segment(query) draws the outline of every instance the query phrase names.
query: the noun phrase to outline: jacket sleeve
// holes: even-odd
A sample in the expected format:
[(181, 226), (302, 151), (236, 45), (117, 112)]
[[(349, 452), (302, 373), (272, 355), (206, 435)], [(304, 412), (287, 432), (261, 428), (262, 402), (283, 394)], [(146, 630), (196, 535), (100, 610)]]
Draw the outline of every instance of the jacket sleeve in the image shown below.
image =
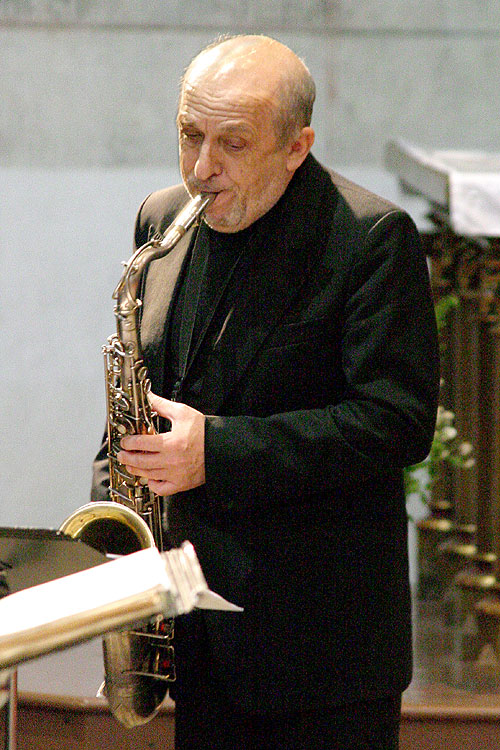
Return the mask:
[(206, 420), (206, 458), (207, 494), (209, 498), (231, 498), (231, 502), (243, 503), (270, 502), (317, 495), (339, 486), (345, 489), (363, 482), (380, 481), (425, 458), (429, 451), (434, 430), (439, 384), (439, 368), (437, 334), (426, 261), (421, 249), (417, 231), (407, 215), (398, 210), (385, 214), (367, 233), (362, 247), (354, 254), (344, 287), (344, 313), (341, 331), (341, 357), (344, 385), (341, 398), (317, 408), (283, 412), (260, 418), (248, 416), (209, 416)]
[(91, 501), (96, 501), (109, 500), (108, 490), (109, 484), (109, 462), (107, 456), (107, 436), (104, 435), (101, 447), (93, 462), (92, 468)]

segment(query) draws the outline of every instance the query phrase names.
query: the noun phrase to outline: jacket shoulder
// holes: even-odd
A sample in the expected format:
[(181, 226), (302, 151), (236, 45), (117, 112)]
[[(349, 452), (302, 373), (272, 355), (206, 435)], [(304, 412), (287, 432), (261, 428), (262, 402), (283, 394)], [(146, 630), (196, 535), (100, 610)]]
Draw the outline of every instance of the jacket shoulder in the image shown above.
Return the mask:
[(392, 202), (348, 179), (342, 175), (332, 170), (327, 169), (332, 185), (338, 193), (341, 200), (347, 210), (351, 213), (353, 217), (361, 221), (371, 219), (375, 221), (387, 214), (395, 212), (404, 213), (403, 209)]
[(412, 219), (401, 207), (349, 179), (335, 171), (324, 166), (312, 157), (307, 164), (305, 183), (316, 196), (316, 200), (321, 206), (320, 214), (324, 228), (338, 237), (339, 233), (347, 242), (359, 244), (368, 236), (375, 227), (385, 228), (394, 223), (401, 223), (410, 228), (411, 233), (415, 231)]
[(392, 232), (401, 233), (406, 236), (406, 241), (419, 245), (418, 232), (413, 220), (406, 211), (396, 204), (389, 200), (376, 194), (332, 170), (326, 169), (330, 182), (331, 189), (335, 194), (335, 208), (333, 217), (332, 228), (335, 232), (340, 232), (347, 242), (354, 246), (363, 246), (365, 241), (370, 237), (384, 236)]
[(145, 242), (158, 231), (163, 234), (173, 219), (189, 199), (189, 196), (183, 185), (180, 184), (155, 191), (146, 197), (139, 209), (137, 214), (135, 228), (135, 241), (137, 247)]
[(388, 254), (408, 252), (416, 257), (421, 255), (421, 245), (417, 229), (411, 217), (400, 207), (391, 201), (374, 193), (334, 171), (320, 165), (322, 172), (322, 178), (328, 185), (323, 195), (333, 208), (325, 211), (325, 229), (328, 240), (322, 262), (327, 268), (339, 270), (339, 263), (345, 263), (346, 272), (354, 263), (374, 261), (376, 255), (381, 257)]

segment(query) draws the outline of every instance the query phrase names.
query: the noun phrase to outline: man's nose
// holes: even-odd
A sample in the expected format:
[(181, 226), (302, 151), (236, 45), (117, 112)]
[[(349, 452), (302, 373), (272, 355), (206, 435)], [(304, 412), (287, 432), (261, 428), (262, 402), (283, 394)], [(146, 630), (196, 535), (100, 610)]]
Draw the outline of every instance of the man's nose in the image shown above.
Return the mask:
[(201, 181), (206, 181), (214, 176), (220, 175), (222, 171), (222, 167), (217, 147), (206, 141), (204, 141), (200, 148), (194, 169), (194, 173), (197, 179)]

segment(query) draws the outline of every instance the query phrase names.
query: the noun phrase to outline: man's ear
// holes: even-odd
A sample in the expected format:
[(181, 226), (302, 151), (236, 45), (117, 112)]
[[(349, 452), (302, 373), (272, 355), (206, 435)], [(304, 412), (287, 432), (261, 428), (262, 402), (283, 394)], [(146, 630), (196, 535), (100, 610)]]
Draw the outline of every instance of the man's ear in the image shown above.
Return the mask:
[(314, 130), (308, 126), (303, 128), (298, 135), (293, 139), (288, 148), (287, 167), (288, 171), (293, 172), (302, 164), (312, 147), (315, 137)]

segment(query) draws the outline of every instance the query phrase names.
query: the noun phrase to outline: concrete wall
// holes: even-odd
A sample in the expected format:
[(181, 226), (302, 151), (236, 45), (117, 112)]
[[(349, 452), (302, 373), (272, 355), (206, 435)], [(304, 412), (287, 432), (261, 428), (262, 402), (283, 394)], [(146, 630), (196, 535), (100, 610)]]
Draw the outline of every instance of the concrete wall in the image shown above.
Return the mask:
[(222, 0), (135, 0), (2, 0), (0, 7), (0, 319), (3, 355), (0, 366), (0, 419), (2, 466), (0, 477), (0, 525), (58, 525), (73, 508), (87, 501), (91, 462), (104, 425), (104, 395), (100, 347), (114, 327), (111, 294), (120, 274), (120, 261), (129, 256), (133, 217), (139, 201), (151, 190), (177, 180), (174, 120), (178, 78), (193, 55), (221, 32), (251, 32), (274, 34), (304, 57), (318, 84), (318, 97), (314, 123), (318, 135), (315, 153), (321, 160), (396, 200), (397, 183), (382, 170), (382, 153), (388, 138), (403, 137), (420, 145), (498, 150), (500, 4), (495, 0), (332, 1), (324, 0), (248, 0), (244, 4)]
[(318, 132), (316, 154), (327, 163), (354, 164), (379, 163), (386, 140), (397, 135), (427, 146), (497, 148), (498, 133), (500, 48), (500, 5), (497, 0), (407, 0), (404, 4), (393, 0), (292, 0), (277, 2), (250, 0), (244, 3), (220, 0), (135, 0), (4, 0), (0, 5), (0, 83), (3, 105), (0, 111), (0, 140), (3, 166), (33, 165), (47, 167), (176, 165), (176, 143), (172, 123), (179, 77), (188, 61), (204, 44), (224, 32), (268, 32), (291, 46), (306, 60), (318, 84), (315, 124)]

